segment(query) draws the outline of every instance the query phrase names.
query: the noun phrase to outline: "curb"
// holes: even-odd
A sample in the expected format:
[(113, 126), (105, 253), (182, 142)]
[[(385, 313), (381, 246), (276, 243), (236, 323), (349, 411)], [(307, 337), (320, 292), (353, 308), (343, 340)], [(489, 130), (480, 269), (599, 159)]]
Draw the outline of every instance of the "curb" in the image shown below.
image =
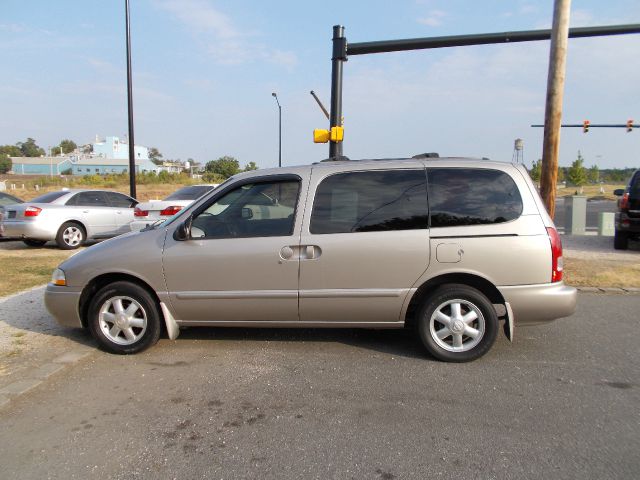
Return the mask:
[(94, 353), (98, 350), (88, 348), (86, 349), (79, 349), (68, 352), (36, 368), (25, 374), (21, 380), (17, 380), (0, 389), (0, 409), (9, 405), (11, 401), (29, 392), (38, 387), (51, 377)]
[(583, 286), (574, 287), (580, 292), (585, 293), (615, 294), (633, 294), (637, 295), (640, 294), (640, 288), (632, 287), (605, 287)]

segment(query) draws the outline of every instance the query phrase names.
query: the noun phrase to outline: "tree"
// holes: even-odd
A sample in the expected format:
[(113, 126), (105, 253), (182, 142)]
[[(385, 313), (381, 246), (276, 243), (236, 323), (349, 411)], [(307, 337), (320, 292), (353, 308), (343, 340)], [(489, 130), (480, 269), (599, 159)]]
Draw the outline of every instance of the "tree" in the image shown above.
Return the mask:
[(20, 149), (22, 156), (27, 157), (37, 157), (45, 155), (45, 151), (36, 144), (34, 138), (29, 138), (24, 142), (19, 142), (15, 145)]
[(529, 173), (531, 177), (534, 182), (539, 182), (541, 177), (541, 163), (542, 163), (541, 159), (537, 159), (539, 160), (533, 162), (530, 170)]
[(67, 139), (65, 139), (60, 142), (60, 146), (62, 153), (66, 154), (71, 153), (78, 147), (74, 141)]
[(572, 184), (576, 186), (581, 186), (587, 183), (587, 169), (583, 166), (584, 160), (579, 151), (577, 159), (573, 162), (570, 168), (568, 169), (567, 174), (568, 181)]
[(149, 157), (149, 158), (154, 164), (158, 165), (162, 165), (163, 162), (162, 157), (163, 159), (163, 154), (155, 147), (150, 147), (148, 151)]
[(238, 160), (233, 157), (227, 156), (223, 156), (218, 159), (207, 162), (205, 169), (206, 172), (220, 175), (222, 178), (226, 179), (240, 172), (240, 168)]
[(19, 147), (15, 145), (3, 145), (5, 146), (0, 146), (0, 155), (5, 154), (10, 157), (18, 157), (22, 156), (22, 153)]
[(9, 172), (12, 168), (12, 161), (8, 154), (4, 153), (0, 153), (0, 174), (3, 174)]
[(597, 165), (593, 165), (588, 171), (587, 174), (588, 180), (590, 183), (594, 183), (594, 184), (599, 182), (599, 169)]
[(259, 167), (257, 166), (255, 162), (252, 161), (247, 164), (246, 165), (244, 171), (251, 171), (258, 170)]

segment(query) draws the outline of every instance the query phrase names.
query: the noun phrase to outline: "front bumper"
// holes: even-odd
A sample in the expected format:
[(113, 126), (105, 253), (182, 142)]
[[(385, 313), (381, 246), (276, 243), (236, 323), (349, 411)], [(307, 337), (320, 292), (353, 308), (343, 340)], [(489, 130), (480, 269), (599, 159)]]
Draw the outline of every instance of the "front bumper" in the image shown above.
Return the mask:
[(559, 318), (570, 316), (575, 312), (577, 300), (577, 290), (573, 287), (568, 286), (561, 282), (555, 283), (531, 285), (498, 287), (506, 302), (510, 304), (513, 313), (514, 321), (517, 326), (543, 324)]
[(82, 289), (78, 287), (57, 286), (50, 283), (47, 285), (44, 296), (45, 305), (48, 311), (60, 325), (71, 327), (83, 327), (79, 312), (79, 303)]

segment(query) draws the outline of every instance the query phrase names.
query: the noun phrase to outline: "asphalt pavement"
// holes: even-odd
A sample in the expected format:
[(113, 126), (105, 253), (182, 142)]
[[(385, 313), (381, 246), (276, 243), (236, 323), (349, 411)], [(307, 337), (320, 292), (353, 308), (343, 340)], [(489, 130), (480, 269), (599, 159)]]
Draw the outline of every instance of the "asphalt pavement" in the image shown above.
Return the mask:
[(164, 340), (143, 354), (124, 358), (96, 351), (0, 411), (0, 462), (3, 478), (254, 478), (267, 479), (332, 478), (415, 479), (434, 478), (636, 478), (640, 467), (640, 352), (637, 347), (639, 295), (580, 294), (577, 314), (549, 325), (517, 329), (513, 345), (501, 337), (488, 355), (470, 364), (444, 364), (427, 357), (412, 331), (229, 329), (202, 328), (185, 330), (176, 341)]

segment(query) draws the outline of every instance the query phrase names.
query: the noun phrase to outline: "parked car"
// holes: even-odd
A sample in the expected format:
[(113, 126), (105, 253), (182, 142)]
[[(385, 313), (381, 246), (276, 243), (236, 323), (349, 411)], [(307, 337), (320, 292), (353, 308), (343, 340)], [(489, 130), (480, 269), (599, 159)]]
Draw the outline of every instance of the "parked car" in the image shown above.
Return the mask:
[(24, 202), (22, 200), (12, 195), (8, 194), (4, 192), (0, 192), (0, 237), (4, 237), (4, 230), (2, 222), (4, 216), (4, 212), (5, 206), (10, 205), (22, 203)]
[(440, 360), (459, 362), (476, 359), (491, 349), (502, 321), (509, 338), (513, 338), (514, 326), (542, 323), (574, 313), (577, 290), (564, 284), (561, 239), (523, 165), (464, 159), (412, 159), (371, 161), (335, 161), (303, 166), (240, 173), (157, 227), (103, 242), (66, 260), (55, 271), (44, 295), (48, 311), (63, 325), (88, 328), (103, 349), (119, 354), (136, 353), (156, 343), (163, 329), (174, 340), (183, 326), (400, 328), (414, 325), (427, 351)]
[(129, 231), (129, 224), (133, 219), (134, 206), (138, 203), (135, 199), (117, 192), (98, 190), (65, 190), (46, 193), (30, 201), (21, 204), (7, 206), (3, 223), (6, 236), (22, 238), (26, 245), (34, 247), (44, 245), (47, 241), (54, 240), (61, 249), (76, 249), (88, 239), (109, 238)]
[(618, 189), (614, 191), (615, 195), (621, 197), (617, 202), (618, 210), (615, 216), (614, 248), (624, 250), (628, 249), (628, 243), (629, 239), (640, 239), (640, 170), (636, 170), (625, 189)]
[(186, 186), (178, 190), (171, 194), (163, 200), (156, 200), (139, 203), (134, 210), (134, 215), (135, 219), (130, 223), (130, 230), (135, 231), (140, 230), (154, 223), (168, 219), (190, 204), (198, 198), (212, 190), (220, 184), (211, 184), (209, 185), (196, 185)]

